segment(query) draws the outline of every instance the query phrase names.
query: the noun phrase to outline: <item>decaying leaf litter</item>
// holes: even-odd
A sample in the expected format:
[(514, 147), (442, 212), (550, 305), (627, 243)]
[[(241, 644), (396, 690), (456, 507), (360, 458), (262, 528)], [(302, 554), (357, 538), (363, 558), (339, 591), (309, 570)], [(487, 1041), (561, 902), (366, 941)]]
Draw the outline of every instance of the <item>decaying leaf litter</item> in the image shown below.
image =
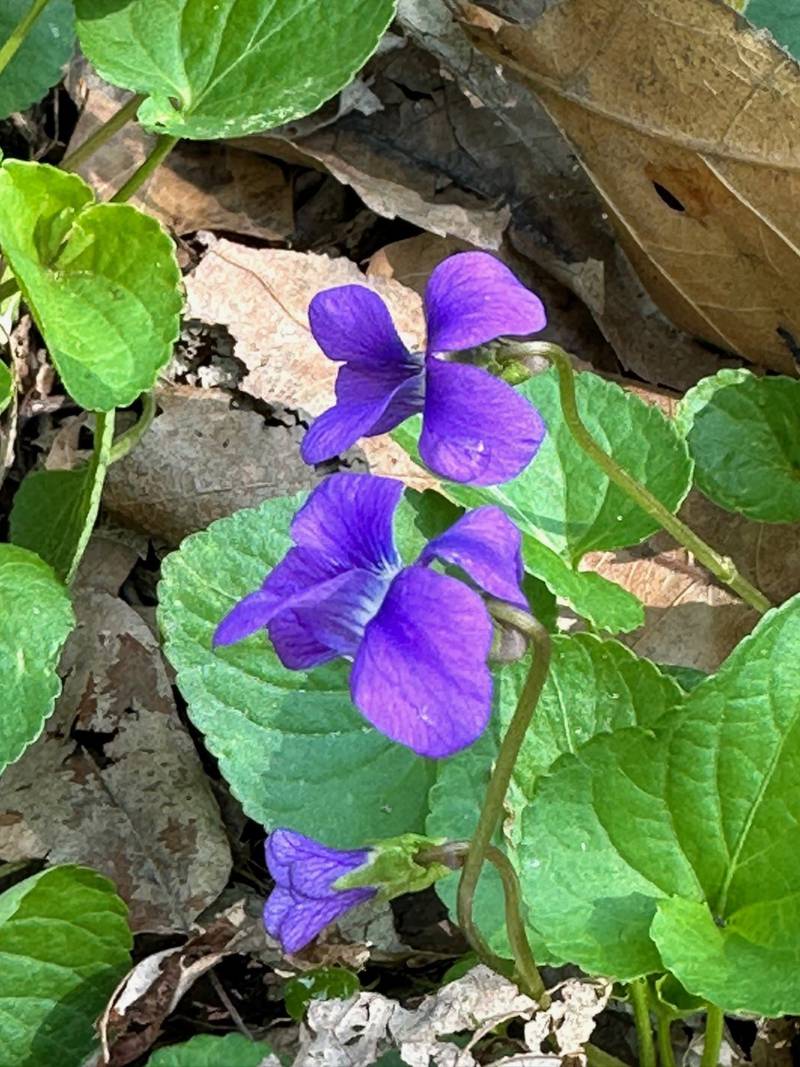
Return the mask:
[[(245, 817), (192, 726), (158, 645), (153, 608), (160, 561), (182, 538), (243, 507), (312, 487), (323, 473), (303, 466), (298, 449), (305, 425), (332, 402), (335, 369), (314, 344), (305, 315), (310, 298), (322, 287), (359, 281), (387, 300), (404, 341), (421, 346), (420, 288), (431, 268), (453, 250), (492, 248), (546, 301), (549, 338), (670, 414), (680, 392), (722, 367), (756, 364), (796, 376), (797, 323), (797, 142), (800, 68), (720, 1), (646, 0), (628, 5), (578, 0), (485, 3), (404, 0), (379, 52), (354, 84), (315, 114), (279, 129), (216, 146), (184, 141), (138, 199), (178, 237), (188, 313), (150, 433), (109, 475), (91, 559), (78, 581), (78, 627), (62, 660), (63, 692), (44, 732), (0, 784), (0, 858), (31, 872), (54, 863), (88, 863), (112, 878), (130, 908), (139, 970), (108, 1008), (102, 1024), (112, 1063), (144, 1063), (150, 1050), (203, 1031), (264, 1037), (295, 1067), (367, 1063), (529, 1065), (584, 1062), (587, 1040), (631, 1063), (633, 1032), (623, 1007), (607, 1008), (608, 990), (555, 972), (548, 976), (559, 993), (548, 1013), (539, 1013), (511, 984), (480, 967), (429, 993), (466, 947), (431, 890), (413, 923), (399, 905), (352, 929), (344, 923), (298, 961), (282, 960), (257, 923), (257, 901), (267, 889), (259, 826)], [(754, 623), (754, 615), (661, 534), (636, 549), (589, 554), (583, 563), (642, 599), (646, 623), (620, 639), (653, 661), (710, 672)], [(23, 390), (18, 407), (0, 415), (8, 479), (2, 503), (31, 468), (68, 469), (83, 459), (75, 411), (39, 361), (40, 338), (22, 322), (12, 351)], [(796, 526), (752, 525), (724, 513), (695, 491), (683, 511), (777, 601), (800, 590), (800, 535)], [(85, 139), (121, 98), (78, 59), (46, 105), (10, 120), (14, 136), (53, 161)], [(359, 970), (363, 991), (347, 1000), (313, 999), (303, 1024), (286, 1018), (282, 989), (311, 965)], [(332, 464), (399, 476), (420, 491), (436, 483), (390, 437), (371, 439)], [(100, 194), (124, 181), (148, 151), (148, 134), (127, 128), (83, 170)], [(784, 1031), (755, 1025), (729, 1037), (729, 1062), (778, 1062)], [(562, 628), (576, 624), (562, 604)], [(693, 1041), (690, 1018), (679, 1040)]]

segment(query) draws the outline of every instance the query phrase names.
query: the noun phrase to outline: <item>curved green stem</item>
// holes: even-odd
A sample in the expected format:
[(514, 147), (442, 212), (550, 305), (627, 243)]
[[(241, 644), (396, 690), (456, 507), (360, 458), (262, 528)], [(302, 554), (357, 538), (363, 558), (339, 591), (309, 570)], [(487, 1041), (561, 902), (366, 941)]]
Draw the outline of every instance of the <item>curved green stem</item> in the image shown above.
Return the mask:
[(721, 1009), (713, 1005), (707, 1005), (707, 1012), (704, 1048), (700, 1067), (718, 1067), (724, 1028), (724, 1015)]
[(141, 93), (132, 97), (113, 114), (106, 122), (101, 125), (79, 146), (61, 161), (60, 169), (68, 172), (75, 171), (130, 120), (134, 117), (145, 97)]
[(533, 343), (522, 346), (510, 346), (516, 349), (524, 348), (525, 353), (543, 356), (554, 366), (558, 374), (560, 398), (565, 420), (577, 443), (604, 472), (613, 483), (617, 485), (647, 513), (653, 517), (678, 543), (682, 545), (719, 580), (727, 585), (745, 602), (762, 614), (773, 606), (764, 594), (741, 575), (731, 559), (718, 553), (675, 515), (643, 485), (622, 468), (595, 440), (583, 422), (578, 411), (572, 363), (567, 353), (558, 346), (548, 343)]
[(506, 925), (509, 939), (522, 989), (545, 1009), (549, 1006), (550, 1000), (539, 972), (529, 943), (522, 913), (521, 891), (518, 877), (511, 862), (504, 852), (491, 844), (486, 851), (486, 858), (497, 870), (502, 880), (505, 902)]
[(33, 0), (31, 7), (12, 31), (10, 35), (0, 48), (0, 74), (8, 66), (27, 36), (32, 27), (47, 5), (48, 0)]
[(639, 1067), (656, 1067), (656, 1055), (651, 1024), (647, 981), (643, 978), (639, 978), (630, 982), (628, 986), (637, 1034), (639, 1051)]
[(660, 1067), (675, 1067), (674, 1055), (671, 1037), (671, 1018), (669, 1014), (665, 1012), (660, 1012), (657, 1016), (657, 1042), (659, 1062)]
[[(471, 840), (458, 887), (457, 908), (458, 922), (469, 942), (476, 947), (482, 940), (472, 918), (473, 900), (484, 862), (487, 857), (495, 831), (501, 819), (506, 795), (516, 761), (547, 676), (551, 651), (550, 637), (545, 628), (529, 614), (503, 602), (491, 600), (488, 605), (494, 616), (515, 626), (530, 638), (532, 647), (532, 663), (511, 721), (503, 739), (487, 789), (475, 832)], [(526, 937), (523, 924), (522, 935)]]
[(178, 142), (178, 138), (167, 135), (160, 135), (153, 150), (135, 172), (110, 200), (111, 203), (122, 203), (131, 198), (166, 158)]
[(155, 396), (152, 391), (142, 394), (141, 398), (143, 406), (142, 412), (135, 424), (122, 434), (114, 443), (110, 453), (109, 465), (117, 462), (125, 457), (139, 442), (149, 428), (155, 416), (157, 408)]

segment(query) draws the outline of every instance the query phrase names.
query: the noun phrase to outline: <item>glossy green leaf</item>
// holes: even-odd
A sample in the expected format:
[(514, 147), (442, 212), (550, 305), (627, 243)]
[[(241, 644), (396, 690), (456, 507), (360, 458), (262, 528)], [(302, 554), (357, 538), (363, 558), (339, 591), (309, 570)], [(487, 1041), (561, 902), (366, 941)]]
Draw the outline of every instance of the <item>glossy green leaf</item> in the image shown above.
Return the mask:
[(46, 165), (8, 160), (0, 168), (0, 245), (18, 282), (67, 390), (76, 402), (89, 409), (103, 411), (132, 403), (140, 393), (152, 387), (160, 369), (167, 363), (179, 331), (180, 275), (173, 242), (153, 218), (123, 204), (95, 204), (92, 192), (80, 178)]
[[(25, 110), (40, 100), (61, 78), (64, 67), (69, 60), (74, 47), (74, 12), (71, 0), (50, 0), (43, 12), (39, 15), (19, 49), (8, 65), (0, 74), (0, 118), (5, 118), (14, 112)], [(4, 0), (0, 7), (0, 43), (5, 42), (23, 17), (31, 8), (33, 0)]]
[(165, 637), (167, 656), (177, 671), (179, 687), (187, 701), (192, 722), (204, 733), (207, 747), (220, 761), (220, 769), (249, 816), (270, 828), (284, 824), (335, 846), (354, 847), (367, 841), (422, 829), (434, 765), (387, 739), (367, 723), (354, 708), (349, 697), (349, 664), (339, 660), (310, 671), (290, 671), (282, 666), (263, 632), (235, 645), (215, 650), (210, 645), (216, 625), (239, 598), (255, 589), (290, 547), (289, 526), (303, 495), (271, 501), (213, 523), (206, 531), (190, 537), (165, 561), (159, 591), (159, 621)]
[(157, 4), (149, 0), (77, 0), (78, 34), (82, 48), (104, 79), (148, 96), (138, 115), (147, 128), (179, 137), (202, 139), (240, 136), (258, 132), (312, 112), (348, 83), (376, 48), (394, 14), (395, 0), (328, 0), (312, 3), (300, 0), (186, 0)]
[(341, 967), (325, 967), (296, 976), (288, 981), (284, 989), (284, 1000), (287, 1011), (294, 1020), (299, 1022), (304, 1018), (309, 1004), (314, 999), (330, 1000), (335, 999), (348, 999), (362, 990), (359, 979), (353, 972)]
[(47, 869), (0, 894), (0, 1064), (4, 1067), (38, 1067), (46, 1064), (79, 1067), (98, 1044), (94, 1024), (119, 980), (129, 966), (132, 940), (126, 919), (127, 909), (109, 881), (93, 871), (73, 865)]
[(725, 509), (741, 513), (754, 520), (779, 523), (800, 521), (800, 380), (783, 377), (757, 377), (747, 370), (726, 369), (702, 381), (685, 395), (679, 406), (676, 422), (686, 437), (695, 465), (697, 485), (706, 496)]
[(669, 968), (687, 991), (732, 1011), (771, 1015), (800, 1011), (800, 852), (797, 848), (797, 827), (800, 822), (800, 683), (800, 596), (767, 614), (718, 671), (685, 697), (683, 708), (647, 731), (637, 727), (593, 739), (573, 756), (564, 756), (540, 783), (524, 815), (519, 852), (524, 891), (531, 904), (531, 917), (555, 959), (567, 959), (588, 971), (622, 979)]
[(768, 29), (778, 43), (796, 58), (800, 58), (800, 10), (795, 0), (746, 0), (741, 8), (749, 21), (758, 27)]
[(272, 1051), (269, 1045), (262, 1041), (251, 1041), (242, 1035), (233, 1033), (223, 1036), (199, 1035), (182, 1044), (169, 1046), (158, 1050), (149, 1058), (147, 1067), (259, 1067)]
[(74, 617), (68, 593), (51, 568), (30, 551), (3, 543), (0, 547), (0, 691), (2, 695), (2, 713), (0, 717), (0, 771), (19, 757), (27, 746), (38, 737), (60, 691), (60, 682), (56, 670), (64, 642), (74, 626)]
[(0, 414), (6, 409), (13, 399), (14, 383), (12, 375), (8, 366), (0, 360)]
[[(515, 862), (522, 812), (532, 797), (537, 781), (563, 753), (574, 752), (591, 737), (637, 724), (649, 726), (677, 707), (683, 697), (679, 688), (647, 660), (640, 659), (618, 642), (601, 640), (588, 634), (554, 636), (551, 668), (536, 713), (520, 753), (508, 797), (502, 837), (497, 839)], [(479, 810), (499, 744), (499, 737), (508, 725), (522, 690), (530, 662), (529, 658), (496, 671), (495, 710), (491, 729), (472, 747), (441, 764), (431, 796), (431, 811), (425, 828), (431, 836), (468, 839), (475, 829)], [(507, 951), (500, 880), (490, 867), (483, 873), (475, 908), (480, 927), (498, 951)], [(452, 908), (457, 880), (457, 876), (438, 882), (437, 887)]]
[(67, 583), (71, 582), (84, 553), (96, 521), (114, 436), (114, 415), (98, 416), (100, 439), (90, 462), (81, 468), (69, 471), (37, 471), (26, 476), (15, 496), (10, 519), (10, 533), (12, 542), (37, 553)]

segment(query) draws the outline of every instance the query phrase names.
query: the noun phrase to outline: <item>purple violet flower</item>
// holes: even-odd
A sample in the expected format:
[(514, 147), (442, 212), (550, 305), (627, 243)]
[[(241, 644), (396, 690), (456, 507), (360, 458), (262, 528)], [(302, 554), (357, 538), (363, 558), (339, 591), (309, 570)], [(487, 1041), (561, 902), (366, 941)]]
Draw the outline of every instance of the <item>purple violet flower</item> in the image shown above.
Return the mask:
[(324, 927), (350, 909), (375, 895), (376, 889), (368, 887), (338, 890), (333, 887), (337, 880), (364, 865), (369, 859), (369, 850), (343, 851), (329, 848), (297, 832), (286, 829), (277, 829), (270, 834), (265, 847), (267, 867), (275, 882), (275, 887), (265, 903), (263, 914), (264, 925), (269, 935), (280, 941), (285, 953), (296, 953), (312, 941)]
[(536, 453), (547, 431), (541, 418), (530, 403), (505, 382), (478, 366), (441, 359), (443, 355), (473, 348), (506, 335), (521, 336), (539, 332), (547, 322), (540, 298), (525, 288), (504, 264), (485, 252), (463, 252), (447, 258), (434, 269), (427, 284), (424, 301), (428, 332), (426, 353), (411, 353), (406, 349), (381, 298), (367, 287), (351, 284), (322, 291), (313, 298), (308, 312), (312, 333), (327, 358), (344, 363), (336, 378), (336, 404), (314, 421), (302, 444), (302, 456), (310, 465), (332, 458), (350, 447), (361, 437), (386, 433), (414, 414), (422, 412), (423, 424), (419, 444), (420, 456), (431, 470), (453, 481), (484, 485), (500, 484), (520, 474)]
[(269, 574), (260, 589), (242, 599), (220, 623), (214, 636), (214, 645), (232, 644), (266, 626), (280, 661), (289, 669), (304, 670), (343, 656), (353, 660), (350, 684), (353, 703), (379, 731), (424, 756), (440, 759), (470, 745), (483, 731), (490, 716), (492, 681), (486, 660), (492, 643), (492, 623), (480, 594), (460, 580), (428, 569), (434, 559), (458, 566), (476, 586), (493, 596), (526, 608), (520, 585), (523, 574), (520, 533), (499, 507), (485, 506), (470, 512), (427, 545), (414, 565), (404, 567), (393, 540), (393, 516), (405, 487), (397, 480), (365, 474), (333, 474), (316, 488), (292, 521), (291, 532), (295, 545)]

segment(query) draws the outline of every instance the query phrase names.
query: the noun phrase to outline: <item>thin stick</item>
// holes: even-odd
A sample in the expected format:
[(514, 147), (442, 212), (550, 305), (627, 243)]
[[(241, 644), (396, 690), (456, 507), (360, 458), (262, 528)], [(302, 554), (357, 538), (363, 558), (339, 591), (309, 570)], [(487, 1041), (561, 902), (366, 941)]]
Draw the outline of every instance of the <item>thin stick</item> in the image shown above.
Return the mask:
[(166, 158), (178, 142), (178, 138), (166, 135), (160, 135), (153, 150), (136, 171), (111, 199), (110, 203), (123, 203), (132, 197)]
[(731, 559), (718, 553), (675, 515), (643, 485), (621, 467), (595, 440), (583, 422), (578, 411), (575, 389), (573, 368), (568, 354), (558, 346), (548, 343), (529, 344), (509, 346), (509, 350), (524, 350), (526, 354), (545, 356), (555, 368), (558, 374), (560, 398), (565, 421), (578, 444), (606, 474), (613, 483), (617, 485), (676, 540), (697, 558), (714, 576), (727, 585), (745, 602), (762, 614), (773, 606), (765, 595), (742, 576)]
[(134, 117), (145, 97), (137, 94), (133, 96), (112, 115), (106, 122), (101, 125), (79, 146), (62, 160), (59, 168), (70, 173), (76, 170), (107, 141), (117, 133), (130, 119)]
[(648, 992), (646, 979), (640, 978), (630, 982), (628, 986), (633, 1011), (637, 1034), (639, 1050), (639, 1067), (656, 1067), (656, 1056), (650, 1017)]
[(476, 829), (472, 838), (459, 883), (457, 901), (458, 922), (469, 942), (474, 945), (480, 941), (480, 935), (473, 921), (472, 912), (473, 900), (482, 869), (496, 829), (501, 819), (506, 795), (516, 761), (544, 685), (549, 667), (551, 648), (550, 638), (545, 628), (529, 614), (503, 602), (492, 600), (488, 604), (494, 616), (510, 623), (530, 637), (532, 648), (532, 663), (511, 721), (503, 739), (487, 789)]
[(47, 5), (48, 0), (33, 0), (32, 6), (15, 27), (8, 38), (0, 48), (0, 74), (7, 67), (25, 40), (32, 27)]
[(230, 1016), (232, 1020), (241, 1034), (251, 1041), (255, 1040), (242, 1019), (238, 1011), (232, 1002), (213, 969), (209, 971), (210, 980), (220, 1000)]

